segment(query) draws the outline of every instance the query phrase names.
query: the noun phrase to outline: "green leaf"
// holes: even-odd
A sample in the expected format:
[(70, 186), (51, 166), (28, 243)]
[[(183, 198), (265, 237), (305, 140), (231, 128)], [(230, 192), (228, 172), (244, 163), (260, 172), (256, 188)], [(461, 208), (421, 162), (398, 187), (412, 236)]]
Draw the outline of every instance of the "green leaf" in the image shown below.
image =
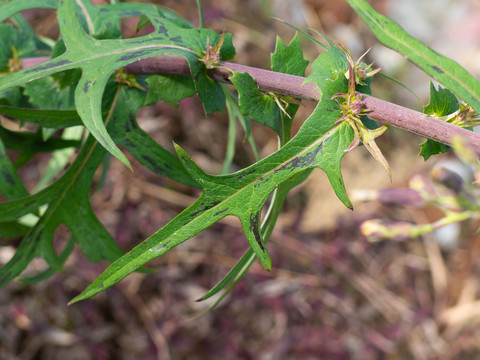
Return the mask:
[(444, 153), (451, 150), (452, 149), (448, 146), (444, 144), (436, 142), (432, 140), (428, 139), (421, 146), (421, 150), (419, 155), (421, 155), (424, 159), (426, 161), (433, 155), (440, 154)]
[(75, 126), (83, 124), (77, 112), (73, 110), (54, 110), (34, 109), (13, 107), (0, 105), (0, 114), (25, 122), (30, 122), (43, 127), (54, 128), (63, 128)]
[(20, 88), (12, 88), (7, 90), (3, 91), (0, 92), (0, 106), (10, 106), (15, 107), (23, 105), (22, 103), (24, 99), (23, 98)]
[[(219, 85), (211, 81), (205, 73), (203, 64), (198, 59), (206, 48), (207, 38), (212, 43), (217, 42), (220, 36), (212, 31), (205, 29), (188, 29), (180, 27), (173, 21), (159, 17), (159, 13), (154, 6), (140, 6), (131, 3), (131, 11), (112, 11), (118, 7), (112, 5), (97, 10), (98, 13), (109, 13), (120, 17), (147, 15), (156, 29), (149, 35), (131, 39), (114, 39), (98, 40), (87, 34), (80, 20), (81, 15), (74, 0), (59, 1), (57, 13), (60, 29), (67, 51), (59, 56), (49, 61), (0, 78), (0, 92), (15, 86), (19, 86), (32, 80), (60, 72), (78, 68), (83, 72), (75, 91), (75, 102), (76, 108), (84, 124), (101, 145), (127, 165), (129, 165), (127, 158), (116, 146), (104, 127), (101, 109), (102, 96), (107, 82), (114, 71), (130, 63), (153, 56), (164, 54), (182, 55), (188, 60), (198, 92), (207, 112), (219, 110), (225, 107), (224, 95)], [(224, 61), (235, 54), (231, 39), (231, 35), (227, 35), (221, 51), (221, 57)], [(89, 8), (85, 15), (87, 28), (91, 31), (95, 31), (95, 23), (91, 21), (89, 11), (96, 8)]]
[(9, 222), (0, 222), (0, 239), (5, 239), (21, 237), (25, 236), (31, 229), (27, 226), (19, 223), (16, 221), (13, 221)]
[(94, 172), (105, 155), (105, 150), (97, 144), (91, 136), (72, 165), (64, 175), (56, 182), (47, 188), (34, 195), (0, 204), (0, 222), (10, 221), (36, 210), (42, 205), (47, 204), (46, 210), (35, 225), (22, 241), (13, 258), (4, 266), (0, 270), (0, 286), (4, 285), (21, 273), (35, 256), (43, 257), (50, 267), (60, 271), (63, 262), (56, 254), (52, 246), (52, 239), (55, 229), (62, 223), (66, 224), (77, 242), (90, 261), (97, 261), (103, 259), (112, 261), (123, 253), (102, 225), (95, 216), (89, 204), (89, 193)]
[[(50, 267), (50, 268), (34, 276), (21, 278), (20, 281), (25, 284), (29, 284), (32, 285), (40, 282), (45, 280), (56, 273), (57, 269)], [(60, 262), (63, 264), (67, 259), (74, 249), (75, 241), (71, 236), (65, 247), (62, 251), (59, 257)]]
[(2, 22), (16, 14), (24, 10), (40, 8), (45, 8), (56, 9), (59, 0), (21, 0), (7, 1), (3, 0), (5, 1), (0, 5), (0, 22)]
[(370, 28), (380, 42), (405, 56), (411, 61), (425, 72), (447, 88), (464, 101), (473, 107), (476, 112), (480, 114), (480, 82), (461, 66), (454, 61), (438, 53), (420, 41), (412, 37), (395, 22), (388, 18), (378, 13), (364, 0), (347, 0), (352, 7)]
[(74, 110), (74, 103), (73, 92), (71, 88), (60, 89), (59, 84), (51, 77), (45, 77), (30, 82), (24, 85), (24, 94), (29, 97), (29, 100), (31, 104), (37, 107), (45, 109)]
[[(107, 260), (112, 261), (122, 253), (109, 234), (95, 216), (88, 201), (93, 175), (107, 153), (98, 144), (93, 137), (89, 137), (73, 164), (61, 178), (45, 189), (33, 195), (0, 204), (0, 230), (4, 227), (11, 228), (13, 221), (24, 215), (34, 212), (43, 205), (47, 205), (45, 212), (23, 240), (13, 258), (0, 271), (0, 286), (19, 275), (32, 259), (37, 256), (43, 257), (51, 268), (46, 272), (26, 281), (30, 282), (39, 280), (60, 269), (65, 260), (63, 254), (57, 257), (52, 247), (52, 236), (57, 226), (63, 223), (67, 225), (75, 241), (79, 245), (90, 261)], [(118, 90), (118, 96), (112, 104), (116, 105), (109, 117), (116, 120), (109, 122), (108, 128), (118, 142), (125, 145), (126, 149), (138, 157), (140, 161), (155, 171), (185, 183), (195, 185), (195, 181), (191, 179), (176, 157), (163, 149), (138, 127), (135, 117), (137, 111), (145, 102), (145, 94), (135, 89), (127, 90), (123, 88)], [(40, 134), (27, 134), (3, 130), (7, 136), (0, 134), (1, 138), (8, 137), (13, 147), (26, 148), (52, 149), (60, 145), (78, 143), (60, 139), (50, 139), (45, 142), (40, 142)]]
[[(248, 115), (253, 120), (274, 130), (283, 139), (288, 140), (291, 126), (291, 120), (298, 109), (298, 105), (289, 103), (285, 110), (280, 98), (273, 94), (267, 94), (261, 91), (257, 86), (254, 79), (247, 73), (237, 73), (236, 71), (230, 79), (234, 85), (239, 95), (239, 105), (244, 115)], [(278, 36), (275, 51), (271, 56), (272, 66), (273, 71), (295, 75), (304, 76), (308, 61), (304, 60), (300, 45), (297, 33), (287, 47)]]
[(45, 141), (42, 136), (41, 132), (33, 133), (21, 132), (17, 132), (9, 130), (0, 126), (0, 136), (6, 148), (19, 151), (42, 152), (49, 152), (55, 150), (71, 147), (76, 147), (80, 146), (81, 142), (77, 140), (66, 140), (58, 138), (51, 138)]
[[(80, 152), (71, 166), (60, 179), (45, 189), (35, 194), (0, 204), (0, 222), (11, 222), (27, 214), (37, 211), (42, 205), (46, 205), (44, 211), (36, 223), (22, 241), (13, 258), (4, 266), (0, 270), (0, 286), (4, 285), (21, 273), (34, 257), (42, 257), (52, 269), (61, 270), (63, 260), (55, 252), (52, 245), (52, 239), (56, 228), (61, 224), (66, 225), (77, 243), (90, 261), (98, 261), (103, 259), (112, 261), (122, 254), (121, 250), (94, 214), (89, 203), (89, 197), (94, 173), (106, 155), (105, 149), (100, 146), (91, 135), (83, 146)], [(129, 118), (136, 114), (124, 108), (120, 102), (118, 108), (113, 109), (110, 117), (115, 118), (123, 116)]]
[[(271, 56), (271, 67), (272, 71), (284, 73), (299, 76), (305, 76), (305, 71), (309, 63), (308, 60), (303, 59), (303, 53), (301, 49), (298, 33), (295, 33), (295, 35), (287, 46), (277, 36), (275, 51)], [(290, 140), (292, 121), (300, 105), (289, 101), (292, 99), (286, 97), (282, 100), (286, 101), (287, 105), (280, 104), (284, 109), (281, 114), (283, 126), (281, 137), (281, 144), (283, 144)], [(295, 99), (299, 103), (302, 99)]]
[(324, 36), (329, 44), (329, 51), (316, 59), (312, 64), (312, 73), (306, 78), (305, 83), (315, 83), (319, 91), (323, 96), (323, 88), (329, 85), (325, 83), (335, 81), (340, 77), (343, 77), (348, 68), (348, 63), (344, 52), (334, 44), (331, 40)]
[(146, 105), (153, 104), (160, 100), (171, 103), (176, 106), (182, 99), (193, 96), (196, 92), (194, 83), (192, 79), (188, 77), (176, 76), (169, 76), (156, 75), (147, 77), (146, 81), (149, 86), (148, 93), (145, 102)]
[(195, 179), (190, 176), (181, 163), (174, 155), (162, 147), (149, 135), (139, 127), (135, 117), (136, 112), (145, 104), (145, 94), (135, 89), (128, 90), (122, 89), (119, 94), (118, 100), (124, 112), (116, 117), (111, 133), (114, 140), (121, 145), (143, 165), (155, 173), (169, 178), (192, 187), (200, 187)]
[(223, 92), (222, 86), (218, 83), (210, 78), (205, 71), (204, 64), (196, 59), (192, 59), (191, 57), (187, 57), (187, 58), (194, 81), (197, 92), (202, 103), (207, 116), (213, 112), (220, 112), (225, 110), (226, 106), (225, 94)]
[[(425, 107), (423, 113), (437, 117), (445, 116), (456, 112), (460, 107), (458, 101), (454, 94), (448, 90), (440, 87), (436, 91), (434, 84), (430, 82), (430, 103)], [(425, 161), (426, 161), (433, 155), (444, 153), (452, 149), (448, 146), (429, 139), (422, 143), (420, 155), (423, 156)]]
[(270, 269), (271, 263), (260, 229), (260, 213), (266, 201), (277, 186), (303, 171), (318, 167), (325, 171), (337, 195), (347, 206), (351, 207), (343, 182), (340, 169), (340, 162), (353, 138), (352, 129), (346, 124), (334, 126), (341, 113), (337, 103), (330, 99), (333, 95), (347, 90), (347, 79), (338, 77), (336, 82), (331, 82), (324, 88), (325, 96), (294, 138), (278, 151), (245, 169), (232, 174), (221, 176), (208, 175), (192, 162), (186, 153), (177, 146), (177, 154), (192, 177), (197, 179), (204, 190), (199, 199), (156, 233), (116, 261), (80, 295), (73, 299), (72, 303), (90, 297), (116, 283), (151, 260), (167, 252), (224, 217), (230, 215), (238, 217), (242, 224), (242, 228), (252, 249), (265, 268)]
[(239, 105), (244, 115), (248, 115), (253, 120), (263, 125), (271, 128), (281, 136), (283, 129), (282, 117), (280, 108), (273, 96), (263, 93), (258, 87), (254, 79), (247, 73), (242, 73), (234, 72), (230, 79), (238, 92), (239, 100)]
[(303, 53), (301, 49), (298, 34), (296, 33), (287, 47), (280, 38), (277, 36), (275, 52), (271, 56), (271, 67), (272, 71), (301, 76), (305, 76), (305, 71), (309, 63), (308, 60), (303, 59)]
[[(283, 204), (289, 191), (294, 187), (300, 184), (306, 180), (313, 169), (308, 169), (293, 176), (286, 181), (279, 185), (272, 199), (273, 206), (268, 210), (270, 210), (262, 224), (261, 231), (262, 236), (266, 243), (270, 237), (279, 215)], [(227, 289), (224, 292), (206, 311), (213, 309), (233, 288), (243, 277), (255, 260), (255, 254), (250, 247), (242, 257), (226, 276), (206, 294), (196, 301), (207, 300), (229, 285)]]
[(5, 147), (0, 135), (0, 193), (9, 199), (14, 199), (23, 197), (29, 195), (29, 194), (18, 175), (13, 165), (7, 155)]
[(458, 101), (456, 97), (450, 90), (443, 88), (439, 86), (438, 91), (432, 82), (430, 82), (430, 101), (428, 105), (423, 110), (424, 114), (432, 115), (436, 117), (440, 117), (451, 114), (460, 109)]

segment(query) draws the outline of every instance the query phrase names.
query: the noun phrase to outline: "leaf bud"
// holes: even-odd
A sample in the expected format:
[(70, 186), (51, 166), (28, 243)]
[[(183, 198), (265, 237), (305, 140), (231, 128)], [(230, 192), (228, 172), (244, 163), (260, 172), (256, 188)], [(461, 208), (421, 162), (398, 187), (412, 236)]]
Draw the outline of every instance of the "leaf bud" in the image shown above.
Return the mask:
[(418, 190), (407, 188), (402, 189), (394, 189), (372, 190), (364, 190), (355, 192), (354, 196), (356, 201), (376, 201), (384, 205), (403, 206), (418, 208), (422, 208), (426, 206), (430, 200), (430, 196), (426, 196), (426, 194)]
[(379, 219), (374, 219), (363, 222), (360, 228), (362, 234), (367, 237), (369, 241), (379, 241), (383, 239), (390, 239), (398, 241), (402, 241), (417, 235), (416, 226), (413, 224), (403, 221), (394, 221)]
[(434, 169), (431, 174), (432, 179), (436, 182), (457, 193), (461, 192), (465, 186), (465, 182), (459, 174), (452, 170), (442, 166), (441, 166)]

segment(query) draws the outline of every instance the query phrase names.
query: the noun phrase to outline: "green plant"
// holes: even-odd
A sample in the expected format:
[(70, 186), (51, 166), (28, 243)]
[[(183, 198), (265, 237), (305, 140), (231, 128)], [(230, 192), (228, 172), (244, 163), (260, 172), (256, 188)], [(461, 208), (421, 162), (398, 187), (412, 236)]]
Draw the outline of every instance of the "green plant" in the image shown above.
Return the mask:
[[(480, 112), (480, 85), (471, 75), (458, 65), (411, 38), (396, 24), (377, 13), (363, 0), (348, 1), (384, 44), (397, 50), (450, 90), (439, 90), (435, 103), (449, 103), (448, 111), (440, 114), (436, 106), (426, 115), (371, 97), (369, 85), (377, 71), (360, 61), (355, 62), (348, 51), (326, 38), (327, 46), (315, 40), (325, 51), (312, 64), (312, 74), (303, 79), (308, 62), (304, 60), (297, 35), (286, 46), (279, 38), (272, 59), (272, 73), (226, 62), (235, 55), (231, 34), (218, 34), (202, 27), (198, 29), (171, 12), (153, 5), (113, 2), (104, 6), (93, 6), (89, 0), (12, 0), (0, 5), (0, 29), (0, 114), (40, 126), (35, 133), (8, 130), (0, 126), (0, 192), (9, 200), (0, 204), (0, 234), (4, 237), (24, 236), (14, 256), (0, 271), (0, 285), (4, 285), (20, 274), (34, 257), (43, 257), (51, 269), (35, 277), (21, 279), (27, 282), (38, 282), (60, 269), (76, 243), (91, 262), (103, 259), (113, 262), (107, 270), (72, 302), (91, 297), (136, 271), (144, 271), (143, 266), (228, 215), (239, 217), (250, 248), (223, 280), (201, 299), (206, 299), (226, 288), (225, 294), (239, 281), (256, 258), (269, 270), (271, 262), (266, 246), (288, 192), (306, 179), (315, 167), (325, 171), (338, 198), (348, 207), (352, 207), (342, 180), (341, 161), (346, 152), (362, 143), (389, 173), (388, 165), (374, 140), (387, 129), (366, 122), (366, 117), (419, 134), (429, 139), (422, 149), (424, 158), (446, 151), (454, 133), (467, 137), (476, 153), (480, 148), (480, 137), (456, 125), (470, 127), (477, 123), (476, 113)], [(187, 185), (203, 189), (200, 198), (157, 232), (125, 255), (93, 213), (89, 201), (93, 173), (111, 154), (130, 167), (119, 145), (152, 171)], [(228, 109), (232, 126), (240, 120), (252, 145), (248, 122), (253, 119), (277, 132), (280, 149), (243, 170), (228, 174), (232, 158), (234, 136), (230, 135), (223, 175), (208, 175), (194, 163), (183, 149), (175, 144), (176, 156), (164, 149), (138, 126), (135, 117), (137, 109), (160, 100), (175, 102), (198, 93), (207, 114)], [(15, 171), (38, 152), (52, 151), (65, 158), (75, 146), (80, 149), (74, 161), (62, 175), (45, 187), (30, 195)], [(54, 44), (37, 36), (19, 13), (23, 10), (43, 7), (57, 9), (61, 38)], [(318, 105), (295, 136), (291, 136), (292, 119), (302, 98), (318, 100)], [(120, 19), (138, 16), (138, 29), (151, 25), (155, 30), (147, 35), (125, 40), (120, 30)], [(66, 224), (73, 235), (60, 257), (54, 253), (51, 236), (60, 224)], [(49, 60), (24, 68), (21, 60), (46, 55)], [(82, 140), (82, 131), (73, 133), (74, 139), (66, 138), (77, 125), (85, 126), (90, 135)], [(21, 154), (13, 164), (5, 154), (5, 148), (18, 150)], [(238, 98), (224, 82), (232, 82), (238, 94)], [(263, 222), (260, 213), (271, 196)], [(459, 105), (454, 94), (471, 106)], [(63, 128), (62, 137), (51, 136)], [(35, 220), (27, 222), (25, 217), (32, 214)]]

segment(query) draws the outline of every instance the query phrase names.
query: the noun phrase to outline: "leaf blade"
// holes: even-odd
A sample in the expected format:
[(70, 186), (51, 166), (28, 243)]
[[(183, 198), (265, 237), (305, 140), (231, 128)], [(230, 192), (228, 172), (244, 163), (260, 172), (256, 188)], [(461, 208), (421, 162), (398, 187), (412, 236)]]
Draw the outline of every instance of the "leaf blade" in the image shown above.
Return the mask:
[[(184, 162), (186, 170), (198, 181), (204, 190), (199, 199), (156, 233), (116, 261), (86, 289), (71, 301), (72, 303), (88, 298), (113, 285), (152, 259), (165, 253), (227, 215), (235, 216), (241, 219), (243, 229), (254, 251), (265, 267), (269, 268), (270, 260), (257, 226), (258, 212), (277, 185), (307, 169), (321, 167), (334, 181), (334, 189), (344, 203), (350, 204), (341, 179), (340, 162), (353, 137), (350, 128), (344, 124), (331, 128), (341, 113), (337, 104), (326, 95), (294, 138), (278, 151), (255, 164), (236, 173), (222, 176), (214, 176), (204, 173), (188, 156), (182, 149), (177, 146), (178, 157)], [(345, 77), (333, 82), (324, 90), (331, 95), (346, 90), (347, 84)]]

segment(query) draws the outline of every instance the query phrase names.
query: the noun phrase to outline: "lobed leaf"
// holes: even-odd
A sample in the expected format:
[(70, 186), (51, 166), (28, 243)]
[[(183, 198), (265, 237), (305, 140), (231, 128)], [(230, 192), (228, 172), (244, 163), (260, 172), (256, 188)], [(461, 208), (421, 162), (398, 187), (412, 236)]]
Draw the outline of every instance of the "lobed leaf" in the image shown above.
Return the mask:
[(160, 100), (170, 103), (177, 107), (179, 102), (183, 99), (193, 96), (196, 92), (195, 85), (192, 79), (188, 77), (178, 76), (172, 76), (154, 75), (149, 77), (145, 80), (149, 86), (148, 93), (145, 102), (147, 104), (152, 104)]
[(303, 53), (300, 47), (300, 43), (298, 33), (296, 33), (288, 45), (284, 44), (280, 37), (277, 37), (276, 42), (275, 52), (271, 54), (271, 67), (272, 71), (301, 76), (305, 76), (305, 71), (310, 61), (303, 59)]
[[(19, 216), (35, 212), (40, 218), (31, 229), (18, 228), (18, 233), (28, 231), (14, 256), (0, 271), (0, 286), (17, 276), (35, 256), (43, 257), (50, 266), (48, 271), (25, 281), (35, 282), (60, 269), (76, 242), (91, 261), (106, 259), (114, 262), (103, 274), (72, 302), (87, 298), (116, 283), (154, 258), (163, 254), (226, 216), (235, 216), (239, 218), (251, 250), (228, 279), (238, 281), (256, 256), (267, 270), (272, 267), (266, 244), (288, 190), (305, 179), (315, 167), (325, 171), (337, 195), (344, 204), (351, 207), (341, 176), (340, 163), (353, 137), (351, 128), (344, 124), (335, 124), (341, 113), (337, 104), (331, 97), (348, 89), (344, 75), (347, 63), (343, 52), (327, 39), (330, 45), (329, 51), (313, 64), (314, 71), (307, 81), (313, 81), (325, 96), (294, 138), (289, 141), (290, 127), (280, 99), (257, 92), (253, 80), (243, 75), (235, 74), (245, 86), (241, 91), (245, 101), (251, 93), (251, 101), (260, 101), (257, 118), (276, 112), (276, 119), (267, 121), (279, 134), (285, 145), (275, 153), (247, 168), (232, 174), (220, 176), (209, 175), (199, 168), (180, 147), (176, 146), (178, 159), (154, 142), (137, 124), (134, 113), (145, 103), (145, 95), (135, 90), (118, 89), (114, 98), (108, 92), (117, 87), (112, 86), (112, 73), (131, 62), (162, 54), (174, 54), (184, 56), (189, 64), (194, 86), (208, 113), (225, 109), (225, 93), (223, 87), (209, 78), (201, 61), (208, 44), (216, 45), (221, 36), (209, 30), (197, 29), (170, 13), (150, 5), (124, 3), (113, 6), (93, 6), (89, 0), (59, 0), (57, 13), (62, 39), (54, 49), (55, 57), (48, 62), (0, 77), (1, 111), (25, 117), (34, 116), (32, 122), (51, 124), (56, 128), (66, 127), (81, 120), (91, 133), (74, 162), (61, 178), (40, 192), (0, 204), (0, 229), (13, 229)], [(128, 253), (115, 260), (122, 252), (92, 212), (88, 199), (94, 173), (108, 151), (128, 165), (128, 160), (116, 145), (121, 145), (142, 163), (154, 171), (190, 185), (202, 187), (203, 192), (199, 199), (165, 226)], [(55, 111), (23, 110), (20, 102), (4, 102), (4, 94), (25, 85), (31, 101), (35, 105), (59, 108), (69, 107), (70, 94), (57, 94), (43, 98), (35, 93), (35, 81), (48, 82), (52, 89), (59, 84), (59, 89), (79, 81), (73, 94), (77, 114)], [(278, 38), (276, 51), (272, 56), (272, 67), (277, 71), (303, 75), (307, 63), (301, 54), (298, 39), (297, 35), (287, 47)], [(29, 146), (35, 145), (40, 150), (79, 145), (60, 139), (39, 140), (42, 135), (10, 132), (0, 129), (8, 147), (20, 146), (12, 141), (15, 137)], [(155, 30), (150, 34), (132, 39), (120, 39), (119, 19), (133, 16), (147, 18)], [(59, 257), (51, 246), (53, 233), (59, 224), (66, 224), (72, 234), (72, 239)], [(16, 5), (0, 4), (0, 11), (9, 16), (29, 6), (27, 1), (17, 0)], [(274, 210), (268, 215), (264, 225), (260, 225), (261, 209), (274, 191)], [(230, 35), (226, 35), (220, 54), (222, 61), (235, 55)], [(186, 88), (168, 99), (174, 102), (191, 93), (192, 82)], [(290, 103), (285, 110), (292, 117), (299, 106)], [(149, 102), (165, 96), (159, 92), (149, 94)], [(0, 169), (12, 170), (13, 166), (0, 164)], [(45, 1), (47, 7), (55, 6), (52, 1)], [(57, 74), (53, 80), (45, 77)], [(255, 109), (250, 103), (246, 106)]]
[[(311, 173), (312, 169), (308, 169), (293, 176), (278, 186), (272, 199), (271, 205), (261, 228), (261, 234), (266, 243), (270, 236), (279, 214), (284, 201), (290, 189), (304, 181)], [(243, 256), (225, 277), (206, 294), (197, 301), (205, 300), (213, 296), (225, 288), (223, 293), (206, 311), (213, 309), (233, 288), (243, 277), (255, 260), (255, 255), (250, 247)], [(288, 67), (288, 60), (277, 55), (272, 56), (272, 68), (279, 71), (283, 70), (283, 66)], [(289, 54), (295, 58), (296, 56), (296, 61), (302, 63), (303, 56), (298, 57), (293, 54)], [(322, 55), (319, 59), (320, 64), (324, 60), (328, 59), (329, 55)], [(297, 75), (303, 75), (300, 68), (297, 73), (293, 73)], [(288, 113), (290, 106), (298, 106), (295, 104), (290, 104), (286, 109)], [(278, 56), (282, 61), (273, 60)], [(368, 87), (364, 87), (366, 91), (370, 91)], [(295, 47), (299, 46), (292, 41)], [(283, 47), (277, 45), (277, 49)], [(330, 60), (325, 61), (330, 63)]]
[[(239, 104), (243, 114), (263, 125), (269, 127), (277, 133), (282, 141), (288, 141), (290, 135), (291, 121), (298, 109), (298, 104), (287, 103), (289, 99), (284, 100), (273, 94), (268, 94), (264, 93), (257, 87), (254, 79), (247, 73), (241, 73), (235, 72), (230, 79), (238, 92), (239, 96)], [(278, 36), (275, 51), (271, 56), (272, 70), (293, 75), (304, 76), (308, 61), (304, 59), (297, 34), (296, 33), (289, 45), (285, 45)]]
[(341, 160), (353, 138), (351, 128), (345, 124), (333, 127), (340, 114), (338, 104), (329, 98), (335, 94), (346, 91), (347, 83), (344, 76), (331, 83), (325, 89), (327, 96), (318, 104), (315, 110), (293, 139), (275, 153), (243, 170), (229, 175), (215, 176), (204, 173), (188, 156), (182, 149), (177, 146), (177, 154), (192, 177), (197, 179), (203, 190), (202, 194), (196, 202), (182, 212), (164, 227), (115, 262), (81, 294), (73, 299), (72, 303), (90, 297), (116, 283), (149, 261), (167, 252), (224, 217), (229, 215), (238, 217), (242, 224), (242, 228), (252, 249), (265, 268), (270, 269), (271, 262), (262, 237), (260, 227), (260, 212), (265, 202), (276, 187), (290, 178), (306, 170), (318, 167), (325, 171), (337, 195), (347, 206), (351, 207), (342, 179), (340, 169)]
[[(71, 232), (74, 240), (80, 247), (90, 261), (107, 260), (112, 261), (123, 253), (93, 213), (88, 199), (90, 193), (93, 175), (106, 154), (105, 149), (100, 146), (93, 137), (89, 137), (72, 165), (60, 179), (45, 189), (33, 195), (18, 193), (17, 199), (0, 204), (0, 231), (13, 230), (14, 221), (22, 216), (36, 211), (45, 204), (45, 211), (34, 226), (23, 239), (14, 257), (0, 271), (0, 287), (21, 273), (34, 257), (43, 257), (51, 267), (46, 272), (26, 281), (30, 282), (39, 280), (60, 269), (69, 251), (57, 257), (52, 247), (52, 236), (58, 225), (65, 224)], [(111, 106), (115, 106), (109, 115), (112, 120), (108, 126), (109, 131), (117, 142), (121, 144), (144, 164), (152, 170), (189, 185), (198, 185), (183, 168), (178, 159), (155, 143), (153, 139), (139, 128), (135, 118), (136, 112), (144, 104), (145, 94), (135, 89), (128, 90), (121, 88)], [(51, 151), (55, 146), (69, 144), (78, 145), (78, 142), (52, 138), (42, 142), (40, 134), (17, 133), (5, 129), (3, 135), (0, 131), (0, 138), (9, 139), (9, 145), (18, 147), (18, 149), (33, 148), (39, 151), (47, 149)], [(0, 171), (4, 168), (0, 158)]]
[[(278, 186), (272, 199), (273, 206), (270, 210), (261, 226), (261, 233), (263, 238), (266, 243), (270, 237), (279, 215), (284, 202), (289, 191), (294, 187), (300, 184), (307, 179), (313, 169), (308, 169), (293, 176)], [(255, 254), (250, 247), (237, 263), (223, 279), (197, 301), (201, 301), (206, 300), (217, 294), (228, 286), (228, 287), (224, 292), (206, 311), (208, 311), (216, 307), (243, 277), (255, 260)]]
[[(52, 238), (56, 228), (61, 224), (65, 224), (71, 232), (72, 236), (90, 261), (96, 261), (104, 259), (112, 261), (123, 253), (111, 236), (96, 217), (91, 208), (89, 198), (94, 173), (106, 155), (105, 151), (91, 135), (85, 143), (72, 165), (59, 180), (38, 193), (0, 204), (0, 223), (12, 222), (24, 215), (37, 211), (41, 206), (45, 205), (44, 210), (37, 222), (23, 239), (12, 259), (0, 269), (0, 287), (5, 284), (21, 273), (34, 257), (43, 257), (52, 271), (61, 270), (64, 259), (56, 254), (52, 245)], [(126, 108), (125, 103), (113, 102), (117, 107), (111, 109), (110, 117), (117, 119), (130, 119), (137, 111)], [(61, 141), (67, 141), (60, 139), (49, 139), (48, 141), (56, 140)]]
[(5, 284), (21, 273), (34, 257), (39, 256), (44, 258), (50, 267), (58, 271), (62, 267), (62, 262), (56, 254), (52, 246), (52, 237), (55, 230), (62, 223), (66, 224), (77, 242), (90, 260), (95, 261), (106, 259), (112, 261), (122, 253), (111, 237), (92, 212), (89, 202), (89, 196), (92, 179), (94, 172), (105, 155), (105, 150), (97, 145), (91, 137), (84, 146), (73, 164), (59, 180), (50, 186), (36, 194), (0, 204), (0, 222), (11, 221), (36, 210), (43, 205), (47, 205), (45, 212), (31, 230), (22, 241), (13, 258), (4, 266), (0, 270), (0, 287)]
[(242, 114), (249, 117), (262, 125), (267, 126), (276, 132), (280, 136), (281, 136), (283, 129), (282, 113), (279, 106), (275, 100), (274, 96), (263, 93), (257, 86), (255, 81), (252, 76), (245, 72), (245, 73), (234, 72), (230, 79), (235, 88), (238, 92), (239, 101), (239, 105), (242, 110)]

